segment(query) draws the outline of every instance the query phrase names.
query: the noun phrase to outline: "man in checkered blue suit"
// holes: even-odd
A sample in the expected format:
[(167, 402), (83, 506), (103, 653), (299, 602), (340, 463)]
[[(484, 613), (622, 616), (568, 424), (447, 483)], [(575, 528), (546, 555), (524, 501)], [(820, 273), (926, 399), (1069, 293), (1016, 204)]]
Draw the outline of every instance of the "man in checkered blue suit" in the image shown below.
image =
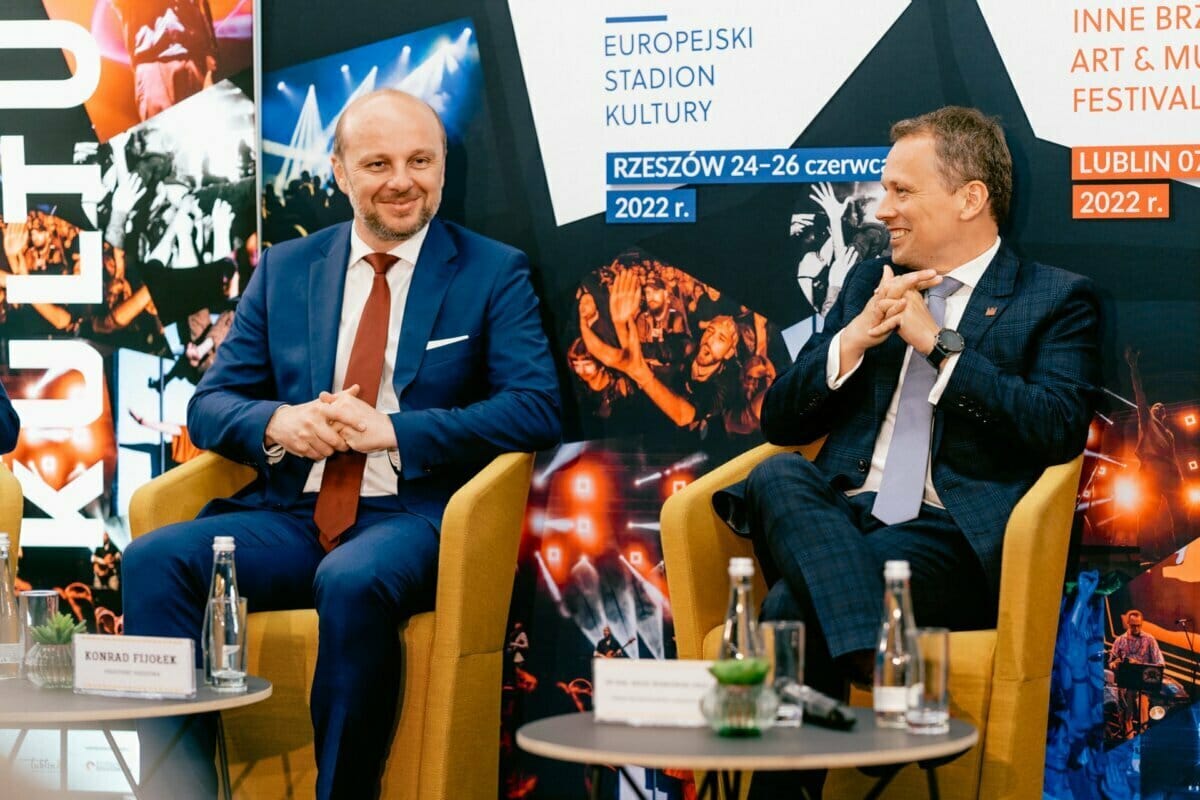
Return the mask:
[(1011, 158), (998, 123), (975, 110), (950, 107), (895, 124), (882, 179), (886, 193), (876, 215), (890, 230), (892, 255), (855, 266), (823, 326), (771, 388), (763, 402), (762, 429), (769, 441), (790, 446), (828, 437), (814, 463), (790, 452), (764, 461), (744, 483), (718, 494), (714, 502), (733, 526), (751, 534), (769, 589), (763, 618), (800, 618), (806, 621), (806, 682), (828, 693), (842, 694), (845, 678), (870, 683), (882, 604), (884, 560), (905, 559), (912, 565), (912, 596), (917, 623), (967, 630), (995, 625), (1003, 533), (1011, 510), (1047, 466), (1067, 461), (1082, 451), (1094, 405), (1099, 366), (1098, 299), (1089, 279), (1019, 257), (998, 238), (1012, 195)]

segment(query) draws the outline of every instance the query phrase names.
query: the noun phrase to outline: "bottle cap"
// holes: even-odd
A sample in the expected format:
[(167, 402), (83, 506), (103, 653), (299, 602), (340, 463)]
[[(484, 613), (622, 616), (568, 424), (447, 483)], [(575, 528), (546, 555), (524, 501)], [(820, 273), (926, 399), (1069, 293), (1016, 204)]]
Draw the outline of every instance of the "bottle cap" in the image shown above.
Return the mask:
[(233, 537), (229, 536), (216, 536), (213, 540), (213, 551), (231, 551), (235, 550), (235, 541)]
[(735, 557), (730, 559), (728, 570), (730, 577), (752, 577), (755, 573), (755, 567), (753, 558), (739, 557)]
[(905, 560), (889, 560), (885, 562), (884, 571), (884, 576), (885, 580), (900, 579), (908, 580), (911, 576), (910, 564)]

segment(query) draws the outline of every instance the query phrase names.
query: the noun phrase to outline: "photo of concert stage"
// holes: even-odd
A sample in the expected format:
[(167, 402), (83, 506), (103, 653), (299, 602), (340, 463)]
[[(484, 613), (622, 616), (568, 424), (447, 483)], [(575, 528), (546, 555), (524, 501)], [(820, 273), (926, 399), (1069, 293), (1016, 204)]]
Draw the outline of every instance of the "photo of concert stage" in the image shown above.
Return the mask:
[(1200, 696), (1200, 657), (1195, 627), (1196, 610), (1200, 608), (1200, 547), (1189, 546), (1163, 560), (1107, 597), (1104, 642), (1106, 739), (1113, 744), (1147, 732)]

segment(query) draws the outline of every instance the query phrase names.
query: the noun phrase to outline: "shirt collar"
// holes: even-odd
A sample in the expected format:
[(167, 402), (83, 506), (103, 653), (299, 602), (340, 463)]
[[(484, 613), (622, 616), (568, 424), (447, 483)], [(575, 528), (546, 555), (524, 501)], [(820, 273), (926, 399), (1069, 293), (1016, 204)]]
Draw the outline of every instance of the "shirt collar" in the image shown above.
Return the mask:
[(986, 250), (978, 256), (962, 265), (947, 273), (945, 277), (951, 277), (957, 280), (963, 285), (972, 290), (976, 287), (1000, 248), (1001, 241), (998, 236), (994, 243)]
[[(387, 252), (413, 265), (417, 263), (423, 243), (427, 235), (429, 228), (428, 224), (407, 239), (399, 243)], [(358, 263), (367, 255), (376, 251), (363, 241), (351, 224), (351, 244), (349, 262), (350, 268)]]

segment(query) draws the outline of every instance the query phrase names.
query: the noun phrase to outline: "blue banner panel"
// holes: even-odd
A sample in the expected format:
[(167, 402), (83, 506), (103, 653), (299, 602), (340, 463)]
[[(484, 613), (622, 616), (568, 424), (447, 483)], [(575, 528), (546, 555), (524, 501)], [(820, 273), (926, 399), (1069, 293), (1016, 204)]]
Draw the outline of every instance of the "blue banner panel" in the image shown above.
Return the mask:
[(621, 152), (606, 154), (607, 184), (615, 185), (682, 183), (697, 184), (777, 183), (803, 183), (823, 181), (880, 181), (884, 161), (890, 147), (850, 147), (841, 148), (753, 149), (745, 150)]
[(674, 190), (631, 190), (607, 192), (606, 222), (613, 224), (694, 223), (696, 218), (696, 192), (692, 189)]

